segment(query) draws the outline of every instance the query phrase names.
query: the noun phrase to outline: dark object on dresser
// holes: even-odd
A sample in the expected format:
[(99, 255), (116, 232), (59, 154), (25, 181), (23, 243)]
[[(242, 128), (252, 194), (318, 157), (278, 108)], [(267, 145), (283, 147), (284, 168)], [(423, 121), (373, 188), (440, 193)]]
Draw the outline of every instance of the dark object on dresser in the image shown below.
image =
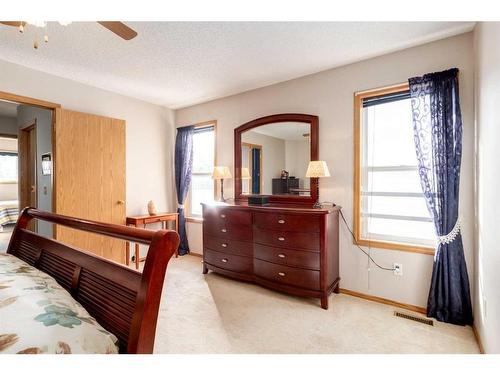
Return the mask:
[(255, 283), (269, 288), (299, 296), (321, 298), (321, 308), (328, 309), (328, 296), (333, 292), (338, 293), (339, 287), (339, 206), (328, 209), (316, 209), (285, 205), (274, 205), (262, 207), (250, 206), (246, 203), (228, 203), (224, 204), (203, 204), (203, 273), (207, 273), (209, 269), (234, 278)]
[(299, 188), (299, 183), (300, 179), (294, 177), (290, 177), (288, 178), (273, 178), (272, 181), (272, 193), (273, 195), (282, 194), (289, 194), (293, 193), (289, 190), (295, 188)]
[(269, 200), (268, 196), (260, 195), (249, 195), (248, 198), (248, 204), (251, 205), (261, 205), (259, 206), (267, 205), (269, 204)]
[[(7, 252), (51, 276), (65, 289), (106, 329), (118, 338), (120, 353), (137, 354), (147, 354), (153, 352), (158, 312), (167, 264), (179, 245), (179, 235), (173, 231), (161, 230), (155, 231), (87, 220), (42, 211), (32, 208), (25, 208), (21, 212), (10, 241)], [(42, 236), (27, 229), (29, 222), (34, 219), (40, 220), (90, 233), (94, 233), (143, 244), (150, 246), (142, 273), (96, 255), (76, 249), (70, 246)]]

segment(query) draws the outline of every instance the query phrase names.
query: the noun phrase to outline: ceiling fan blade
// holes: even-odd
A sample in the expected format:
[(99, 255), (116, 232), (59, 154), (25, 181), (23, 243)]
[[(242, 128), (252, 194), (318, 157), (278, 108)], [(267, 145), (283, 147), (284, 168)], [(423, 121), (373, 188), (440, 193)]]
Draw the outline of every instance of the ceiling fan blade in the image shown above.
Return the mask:
[(137, 32), (132, 29), (124, 24), (124, 23), (117, 21), (97, 21), (100, 25), (106, 28), (122, 38), (126, 40), (130, 40), (136, 37), (137, 36)]
[(26, 24), (26, 22), (24, 21), (0, 21), (0, 24), (3, 24), (9, 26), (18, 27), (22, 25), (25, 26)]

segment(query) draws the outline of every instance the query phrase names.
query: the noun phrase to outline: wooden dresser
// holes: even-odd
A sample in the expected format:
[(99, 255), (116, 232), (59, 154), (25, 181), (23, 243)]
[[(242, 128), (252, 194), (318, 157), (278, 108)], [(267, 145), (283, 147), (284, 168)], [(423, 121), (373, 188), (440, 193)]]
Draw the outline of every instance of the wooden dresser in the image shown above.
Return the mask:
[(328, 309), (328, 297), (331, 292), (339, 293), (339, 245), (338, 240), (339, 224), (339, 208), (315, 209), (289, 205), (251, 206), (246, 203), (214, 203), (203, 205), (203, 274), (211, 270), (233, 278), (252, 282), (275, 290), (300, 296), (321, 298), (321, 308)]

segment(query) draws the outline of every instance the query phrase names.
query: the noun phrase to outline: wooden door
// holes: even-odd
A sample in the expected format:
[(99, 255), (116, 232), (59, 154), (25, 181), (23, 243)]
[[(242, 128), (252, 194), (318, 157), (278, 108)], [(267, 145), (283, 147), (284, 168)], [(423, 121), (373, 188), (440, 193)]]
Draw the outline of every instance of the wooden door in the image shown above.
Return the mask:
[[(36, 121), (34, 121), (21, 127), (19, 133), (18, 155), (19, 159), (19, 198), (20, 208), (29, 207), (37, 207), (37, 146), (36, 125)], [(31, 221), (29, 224), (28, 229), (36, 232), (36, 221)]]
[[(55, 129), (55, 212), (66, 215), (109, 223), (125, 224), (126, 215), (125, 198), (125, 121), (62, 109), (58, 109), (56, 114), (57, 118)], [(57, 225), (56, 234), (57, 240), (85, 250), (91, 251), (101, 256), (125, 264), (125, 242), (100, 235), (90, 234)]]

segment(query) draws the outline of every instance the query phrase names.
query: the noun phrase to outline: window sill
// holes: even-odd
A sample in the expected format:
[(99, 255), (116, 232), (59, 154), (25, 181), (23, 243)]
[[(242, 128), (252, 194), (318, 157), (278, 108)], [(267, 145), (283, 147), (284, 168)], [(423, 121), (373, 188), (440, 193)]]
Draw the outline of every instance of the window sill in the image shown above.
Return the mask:
[(394, 242), (382, 241), (378, 241), (362, 239), (357, 240), (352, 242), (360, 246), (384, 249), (389, 250), (393, 250), (406, 252), (419, 253), (434, 256), (435, 252), (435, 248), (427, 246), (406, 244)]
[(199, 217), (186, 217), (186, 222), (195, 223), (203, 223), (203, 218)]

